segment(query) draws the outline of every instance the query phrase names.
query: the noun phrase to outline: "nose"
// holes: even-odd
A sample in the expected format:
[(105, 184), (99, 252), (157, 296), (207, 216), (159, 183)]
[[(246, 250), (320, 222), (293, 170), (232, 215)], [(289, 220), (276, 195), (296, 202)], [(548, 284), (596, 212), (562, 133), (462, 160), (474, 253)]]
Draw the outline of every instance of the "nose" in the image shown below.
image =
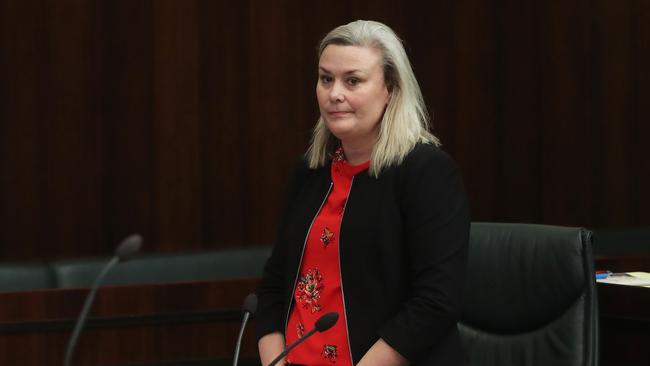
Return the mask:
[(345, 98), (345, 92), (344, 88), (341, 84), (340, 82), (335, 81), (332, 85), (330, 91), (330, 100), (333, 102), (342, 102)]

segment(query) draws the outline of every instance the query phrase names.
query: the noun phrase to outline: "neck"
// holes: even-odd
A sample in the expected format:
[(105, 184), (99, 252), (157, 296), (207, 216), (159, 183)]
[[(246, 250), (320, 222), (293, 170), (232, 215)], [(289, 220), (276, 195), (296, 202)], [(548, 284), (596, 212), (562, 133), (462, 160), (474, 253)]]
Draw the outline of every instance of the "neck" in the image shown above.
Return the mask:
[(342, 144), (346, 159), (350, 165), (358, 165), (370, 160), (374, 144), (355, 144), (343, 141), (342, 140)]

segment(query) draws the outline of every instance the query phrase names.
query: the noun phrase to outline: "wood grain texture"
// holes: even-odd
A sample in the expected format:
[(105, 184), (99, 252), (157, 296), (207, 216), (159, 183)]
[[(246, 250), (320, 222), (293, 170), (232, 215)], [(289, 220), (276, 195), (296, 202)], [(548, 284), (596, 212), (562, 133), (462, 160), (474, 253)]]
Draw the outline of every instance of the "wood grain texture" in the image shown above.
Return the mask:
[[(252, 279), (163, 284), (106, 287), (100, 290), (88, 319), (88, 326), (82, 334), (77, 345), (74, 364), (93, 365), (113, 365), (231, 358), (241, 322), (239, 310), (244, 297), (254, 289), (258, 281)], [(0, 363), (4, 365), (33, 365), (52, 364), (62, 360), (71, 331), (88, 289), (65, 289), (7, 293), (0, 293)], [(242, 357), (257, 357), (256, 344), (253, 330), (254, 324), (250, 324), (242, 345)], [(207, 314), (211, 312), (228, 311), (228, 315), (221, 318), (191, 319), (192, 313)], [(47, 329), (48, 322), (68, 321), (69, 327), (62, 329)], [(144, 316), (151, 318), (155, 324), (138, 324), (139, 319)], [(12, 326), (13, 331), (4, 330), (8, 326)]]
[(548, 2), (473, 1), (397, 3), (385, 0), (369, 2), (280, 0), (271, 2), (191, 0), (37, 1), (4, 0), (0, 2), (0, 255), (7, 260), (47, 259), (108, 254), (127, 233), (140, 232), (145, 236), (145, 251), (175, 251), (272, 243), (286, 183), (295, 160), (306, 148), (318, 111), (315, 98), (316, 44), (331, 28), (355, 19), (375, 19), (391, 25), (405, 42), (437, 134), (462, 170), (475, 221), (504, 221), (599, 227), (644, 226), (650, 224), (650, 179), (648, 109), (650, 14), (647, 0)]

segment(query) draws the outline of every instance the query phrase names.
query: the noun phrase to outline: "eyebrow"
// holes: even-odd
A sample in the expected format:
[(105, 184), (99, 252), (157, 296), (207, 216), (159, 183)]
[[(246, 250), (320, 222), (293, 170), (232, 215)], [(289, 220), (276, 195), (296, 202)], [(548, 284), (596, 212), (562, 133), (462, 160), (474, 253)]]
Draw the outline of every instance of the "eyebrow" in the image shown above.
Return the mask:
[[(363, 71), (358, 69), (354, 69), (345, 72), (344, 75), (352, 74), (356, 72), (363, 73)], [(320, 70), (326, 73), (331, 74), (332, 74), (332, 72), (322, 67), (319, 67)]]

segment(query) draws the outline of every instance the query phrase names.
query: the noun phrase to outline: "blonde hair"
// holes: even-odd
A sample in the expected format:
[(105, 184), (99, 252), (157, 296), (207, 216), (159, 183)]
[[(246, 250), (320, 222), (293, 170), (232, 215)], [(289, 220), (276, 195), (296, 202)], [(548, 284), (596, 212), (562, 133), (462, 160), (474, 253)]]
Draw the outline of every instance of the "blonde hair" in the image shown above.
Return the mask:
[[(319, 44), (318, 54), (319, 58), (328, 45), (343, 45), (375, 48), (382, 53), (385, 84), (391, 92), (391, 96), (379, 126), (379, 134), (371, 155), (369, 171), (371, 176), (377, 177), (383, 169), (399, 164), (418, 142), (440, 145), (440, 141), (428, 129), (429, 119), (420, 89), (401, 41), (391, 28), (381, 23), (372, 21), (357, 20), (348, 24), (337, 27), (326, 35)], [(313, 169), (324, 166), (339, 144), (335, 136), (330, 133), (321, 115), (318, 120), (313, 132), (311, 144), (306, 152), (306, 156), (309, 167)]]

